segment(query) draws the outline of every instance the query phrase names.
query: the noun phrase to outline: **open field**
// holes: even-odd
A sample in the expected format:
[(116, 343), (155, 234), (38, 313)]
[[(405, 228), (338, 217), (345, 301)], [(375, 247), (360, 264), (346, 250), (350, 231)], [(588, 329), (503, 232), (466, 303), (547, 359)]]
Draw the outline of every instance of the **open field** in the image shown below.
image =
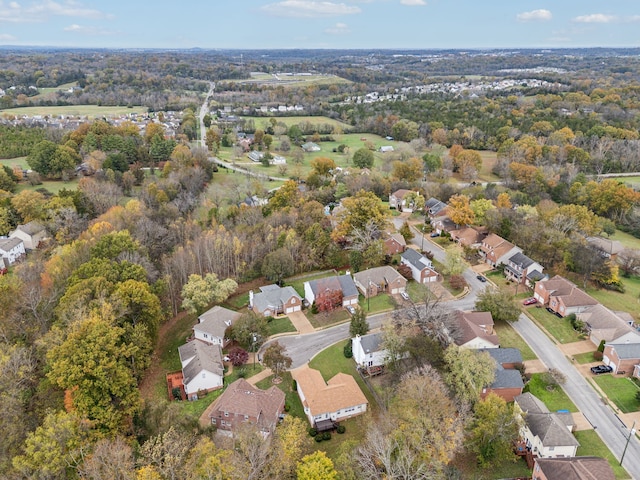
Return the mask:
[(270, 121), (273, 117), (279, 123), (283, 123), (288, 127), (302, 123), (309, 123), (313, 125), (330, 125), (339, 127), (344, 130), (352, 128), (350, 125), (328, 117), (322, 116), (294, 116), (286, 117), (274, 116), (272, 117), (241, 117), (247, 120), (251, 119), (254, 121), (256, 128), (263, 129), (270, 125)]
[(640, 249), (640, 239), (637, 238), (627, 233), (620, 230), (616, 230), (614, 235), (610, 239), (618, 241), (623, 244), (623, 246), (631, 248)]
[(70, 116), (89, 116), (87, 117), (118, 116), (133, 113), (147, 113), (147, 107), (137, 106), (130, 108), (123, 106), (108, 106), (86, 105), (72, 105), (68, 106), (41, 106), (23, 107), (0, 110), (0, 114), (36, 116), (36, 115), (47, 116), (57, 116), (61, 115)]
[(631, 176), (627, 177), (625, 176), (623, 177), (613, 177), (614, 180), (617, 180), (623, 183), (627, 184), (636, 189), (640, 189), (640, 176)]
[(2, 165), (7, 166), (11, 168), (16, 165), (21, 167), (24, 171), (24, 169), (28, 169), (29, 167), (26, 161), (27, 157), (14, 157), (16, 158), (6, 159), (0, 159), (0, 165)]
[(609, 463), (615, 473), (616, 479), (620, 480), (629, 479), (630, 477), (624, 468), (619, 465), (619, 463), (608, 448), (603, 442), (594, 430), (581, 430), (583, 431), (578, 431), (574, 434), (580, 444), (577, 450), (576, 456), (595, 456), (605, 458)]
[(41, 99), (46, 97), (50, 94), (54, 92), (62, 91), (70, 89), (72, 87), (77, 86), (77, 82), (72, 82), (64, 84), (54, 87), (38, 88), (38, 94), (28, 99), (32, 100)]
[(613, 310), (629, 312), (633, 315), (636, 321), (640, 321), (640, 317), (638, 315), (640, 291), (640, 277), (629, 277), (631, 278), (620, 277), (626, 289), (624, 293), (601, 289), (587, 288), (586, 292), (604, 305)]
[(526, 385), (524, 391), (530, 392), (542, 401), (550, 411), (554, 412), (560, 410), (567, 410), (571, 412), (577, 412), (579, 411), (560, 386), (553, 388), (546, 383), (544, 378), (545, 374), (541, 374), (534, 374)]
[[(316, 85), (328, 85), (342, 83), (352, 83), (348, 80), (334, 75), (301, 75), (281, 73), (282, 74), (274, 74), (258, 72), (251, 72), (251, 79), (239, 80), (234, 79), (233, 82), (237, 84), (251, 84), (287, 86)], [(225, 82), (226, 80), (221, 81)]]
[(593, 377), (593, 381), (600, 387), (611, 401), (624, 413), (634, 412), (640, 410), (640, 401), (636, 398), (636, 394), (640, 391), (640, 388), (629, 378), (621, 376), (617, 376), (612, 374), (606, 374)]

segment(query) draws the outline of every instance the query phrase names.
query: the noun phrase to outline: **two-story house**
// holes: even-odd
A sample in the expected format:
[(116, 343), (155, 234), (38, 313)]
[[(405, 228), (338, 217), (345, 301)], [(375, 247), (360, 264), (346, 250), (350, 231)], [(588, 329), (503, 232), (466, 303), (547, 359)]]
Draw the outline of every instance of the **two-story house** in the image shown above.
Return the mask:
[(483, 258), (485, 262), (493, 267), (506, 263), (508, 259), (517, 253), (523, 252), (519, 247), (518, 247), (499, 236), (492, 233), (483, 239), (480, 245), (479, 253)]
[(413, 279), (418, 283), (428, 283), (437, 281), (438, 277), (438, 273), (433, 268), (433, 264), (428, 258), (411, 248), (410, 248), (401, 253), (401, 264), (408, 266), (411, 270)]
[[(539, 264), (521, 252), (518, 252), (507, 259), (505, 266), (504, 273), (507, 279), (517, 283), (524, 284), (528, 286), (532, 286), (532, 282), (530, 278), (538, 279), (542, 277), (543, 267)], [(532, 272), (538, 272), (535, 276), (531, 275)]]
[(537, 282), (534, 289), (534, 298), (543, 305), (547, 306), (553, 311), (564, 317), (573, 313), (578, 314), (584, 311), (591, 306), (597, 305), (599, 302), (581, 290), (574, 284), (563, 277), (557, 275), (548, 280)]
[(302, 310), (302, 299), (297, 293), (294, 288), (290, 286), (283, 287), (273, 284), (260, 287), (260, 293), (249, 292), (249, 306), (253, 311), (266, 317), (270, 316), (285, 315)]
[(215, 306), (198, 317), (198, 323), (193, 327), (194, 337), (199, 340), (212, 344), (217, 344), (224, 348), (229, 343), (229, 339), (225, 335), (228, 328), (241, 317), (240, 313), (230, 310), (220, 306)]

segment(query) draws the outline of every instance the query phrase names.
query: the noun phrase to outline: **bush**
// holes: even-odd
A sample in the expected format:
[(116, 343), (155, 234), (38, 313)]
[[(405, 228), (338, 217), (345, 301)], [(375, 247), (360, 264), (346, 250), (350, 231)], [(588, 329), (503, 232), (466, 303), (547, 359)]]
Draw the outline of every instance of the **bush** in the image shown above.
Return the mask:
[(315, 437), (317, 434), (318, 433), (316, 429), (314, 428), (309, 428), (308, 432), (310, 436)]
[(245, 369), (240, 369), (237, 374), (238, 378), (246, 378), (246, 376), (247, 374)]
[(603, 352), (597, 351), (595, 353), (594, 351), (593, 357), (595, 361), (602, 361), (603, 357)]
[(240, 347), (233, 347), (228, 354), (229, 359), (234, 367), (237, 367), (245, 364), (249, 357), (248, 352)]
[[(337, 433), (340, 434), (344, 434), (346, 430), (346, 427), (342, 426), (344, 425), (339, 425), (337, 428)], [(640, 392), (639, 393), (640, 395)]]
[(452, 288), (457, 290), (458, 289), (462, 289), (467, 285), (466, 281), (462, 275), (452, 275), (449, 280), (449, 282)]
[(311, 307), (311, 313), (313, 314), (317, 314), (318, 312), (318, 307), (315, 302), (314, 303)]
[(343, 350), (343, 355), (344, 353), (345, 358), (352, 358), (353, 356), (352, 347), (351, 342), (348, 342), (345, 346)]
[(284, 411), (287, 412), (289, 412), (291, 407), (290, 406), (288, 403), (285, 403), (284, 407)]
[(323, 438), (323, 435), (321, 434), (317, 434), (314, 438), (317, 443), (322, 442)]
[(323, 440), (330, 440), (332, 436), (330, 432), (327, 431), (322, 434)]

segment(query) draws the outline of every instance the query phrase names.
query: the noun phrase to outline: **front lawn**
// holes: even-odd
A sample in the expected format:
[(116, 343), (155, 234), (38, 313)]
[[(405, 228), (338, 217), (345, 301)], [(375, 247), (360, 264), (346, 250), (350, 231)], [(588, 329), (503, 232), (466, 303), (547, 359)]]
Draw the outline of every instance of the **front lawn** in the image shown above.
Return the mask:
[(609, 374), (593, 376), (593, 381), (598, 385), (612, 402), (624, 413), (634, 412), (640, 410), (640, 401), (636, 400), (636, 395), (640, 388), (628, 377), (617, 376)]
[(615, 311), (622, 311), (634, 313), (638, 311), (638, 299), (640, 295), (640, 277), (636, 276), (627, 278), (621, 276), (620, 278), (625, 288), (625, 293), (601, 289), (595, 289), (591, 287), (587, 288), (586, 292), (607, 307)]
[[(290, 372), (284, 372), (281, 376), (282, 382), (276, 385), (285, 395), (285, 405), (289, 407), (287, 414), (300, 418), (306, 422), (309, 421), (304, 413), (304, 409), (297, 393), (293, 388), (293, 380)], [(265, 390), (274, 385), (272, 382), (273, 376), (267, 378), (262, 380), (255, 385), (259, 388)]]
[(631, 478), (624, 468), (619, 465), (619, 463), (608, 448), (603, 442), (594, 430), (585, 430), (583, 431), (576, 431), (574, 435), (580, 444), (577, 450), (576, 456), (594, 456), (604, 458), (608, 461), (614, 472), (617, 479), (621, 480)]
[(582, 340), (581, 336), (571, 325), (570, 321), (566, 318), (560, 318), (549, 312), (544, 308), (531, 308), (526, 310), (526, 314), (533, 318), (538, 324), (542, 325), (547, 332), (555, 338), (561, 344), (570, 343)]
[(315, 314), (312, 313), (311, 309), (307, 309), (305, 313), (309, 321), (314, 328), (324, 328), (335, 324), (342, 323), (350, 319), (349, 313), (344, 308), (340, 307), (330, 312), (319, 312)]
[(503, 348), (516, 348), (520, 350), (523, 360), (524, 361), (537, 359), (535, 354), (524, 340), (513, 328), (508, 322), (501, 322), (499, 321), (495, 323), (494, 327), (500, 341), (500, 346)]
[(368, 314), (373, 314), (392, 310), (396, 307), (396, 303), (392, 296), (388, 294), (379, 294), (369, 298), (364, 298), (361, 294), (359, 302), (362, 309)]
[(275, 318), (268, 322), (269, 337), (270, 336), (282, 333), (292, 332), (296, 332), (296, 329), (293, 325), (288, 317), (281, 317), (279, 318)]
[(573, 355), (573, 357), (578, 364), (585, 364), (595, 362), (596, 360), (594, 357), (595, 349), (594, 352), (587, 352)]
[(545, 380), (545, 374), (541, 373), (535, 373), (531, 378), (524, 388), (524, 392), (530, 392), (543, 402), (547, 407), (551, 411), (567, 410), (571, 412), (577, 412), (579, 411), (560, 386), (551, 387)]

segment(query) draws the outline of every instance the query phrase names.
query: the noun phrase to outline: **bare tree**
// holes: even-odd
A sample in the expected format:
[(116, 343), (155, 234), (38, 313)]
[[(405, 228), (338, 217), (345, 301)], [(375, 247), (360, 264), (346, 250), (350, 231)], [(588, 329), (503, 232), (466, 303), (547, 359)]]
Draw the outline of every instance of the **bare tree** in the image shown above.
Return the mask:
[(443, 305), (438, 299), (433, 299), (432, 294), (426, 293), (424, 303), (418, 304), (412, 302), (408, 307), (394, 311), (394, 320), (397, 322), (414, 324), (427, 336), (436, 340), (445, 348), (456, 340), (459, 336), (459, 328), (454, 313)]

